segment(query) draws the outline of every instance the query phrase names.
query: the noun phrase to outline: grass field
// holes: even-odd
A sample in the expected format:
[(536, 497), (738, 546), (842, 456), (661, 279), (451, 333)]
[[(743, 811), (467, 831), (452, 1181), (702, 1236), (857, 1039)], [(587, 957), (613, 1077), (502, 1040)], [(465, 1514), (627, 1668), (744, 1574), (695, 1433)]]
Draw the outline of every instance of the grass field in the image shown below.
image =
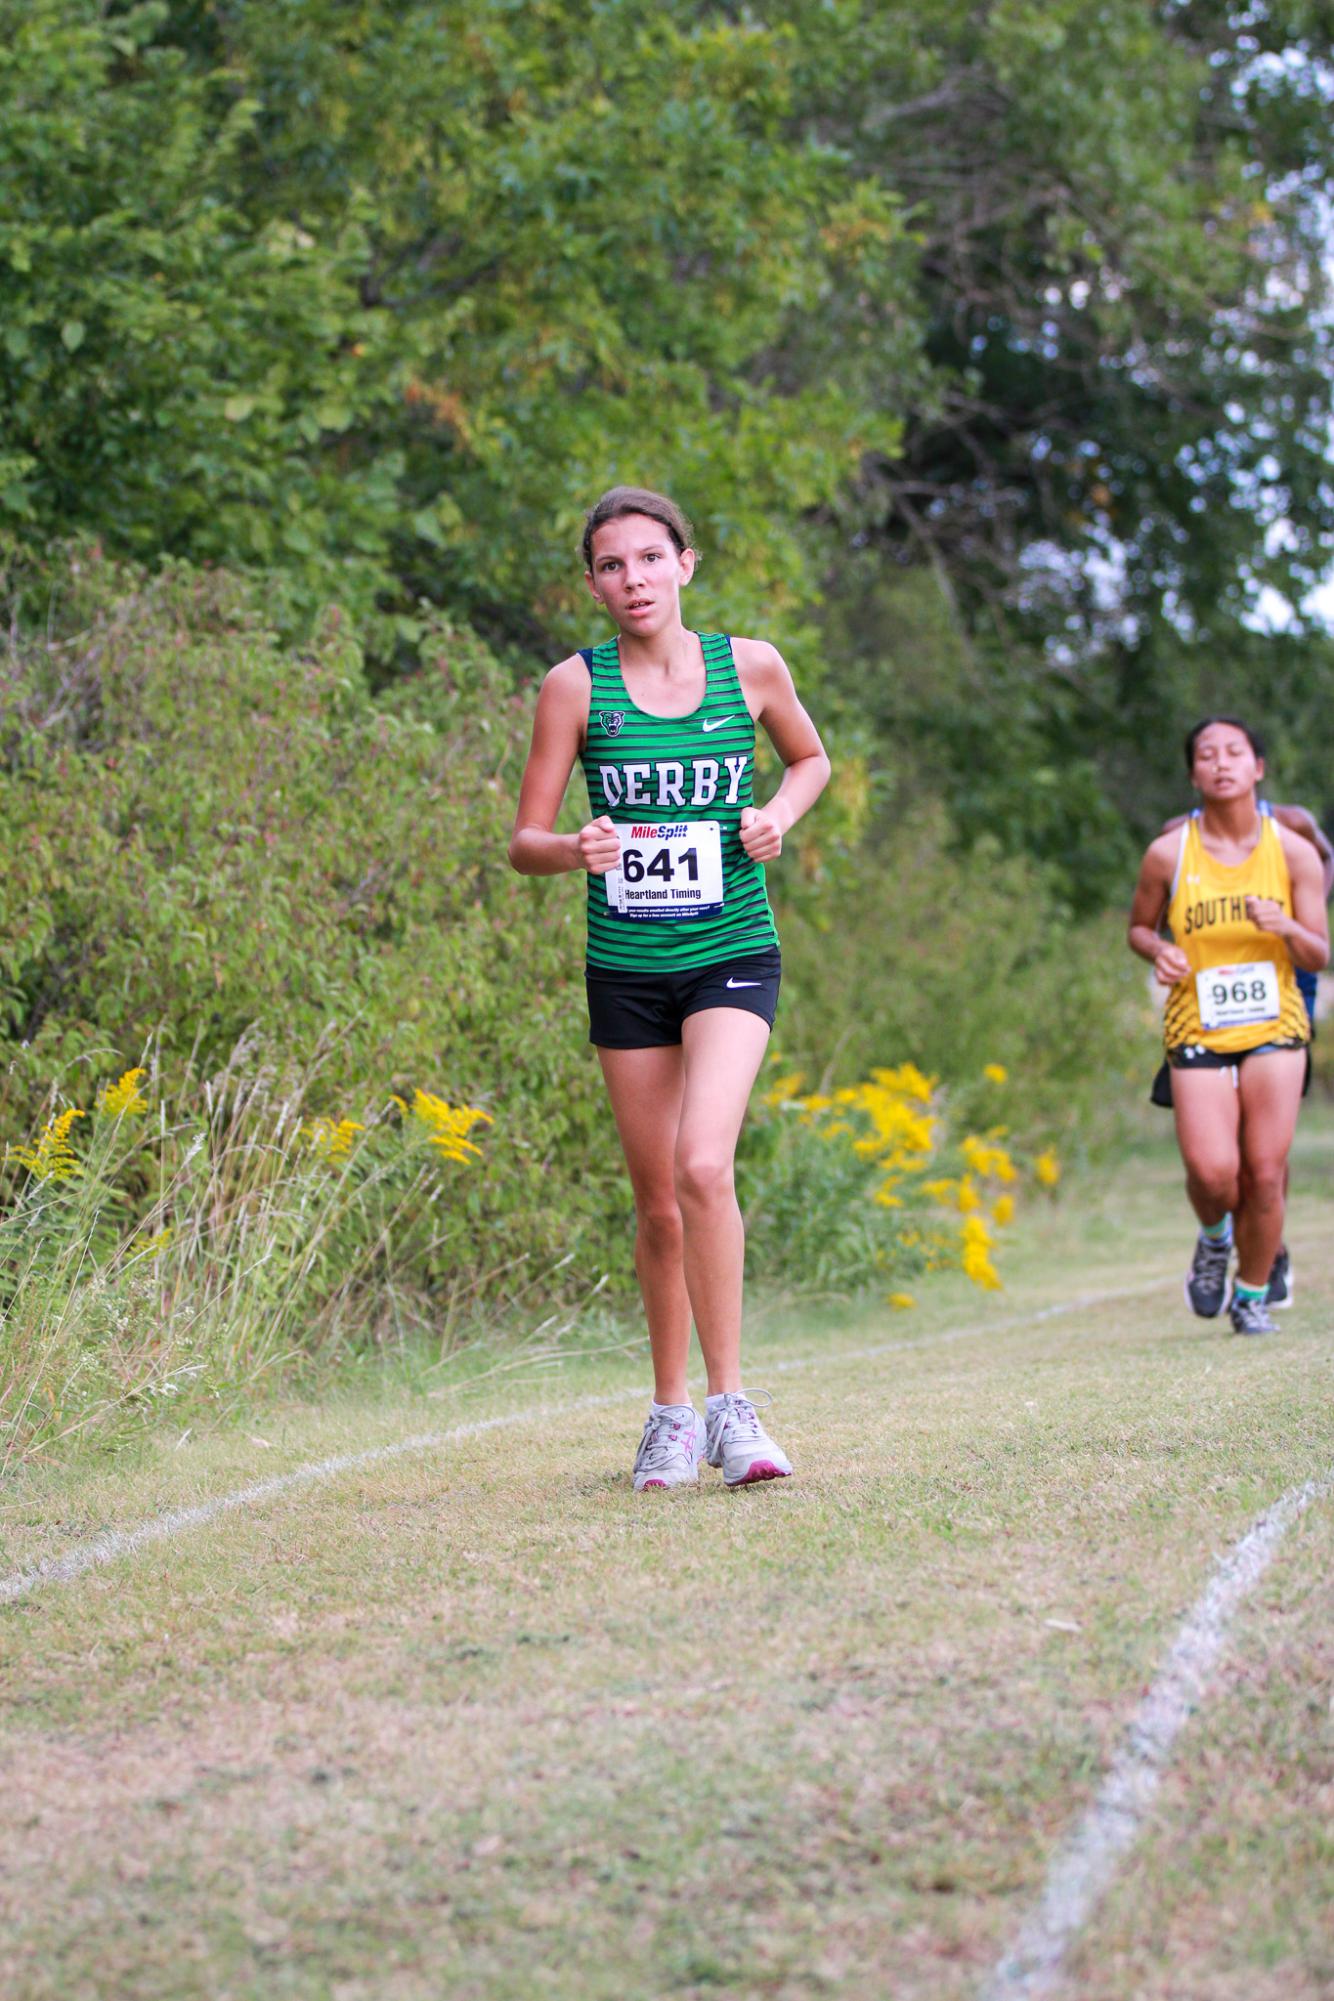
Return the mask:
[[(1299, 1292), (1276, 1337), (1244, 1343), (1186, 1314), (1179, 1287), (1191, 1233), (1166, 1124), (1103, 1185), (1029, 1210), (1008, 1240), (1007, 1291), (992, 1301), (946, 1278), (913, 1314), (779, 1312), (750, 1331), (750, 1375), (776, 1392), (771, 1426), (798, 1464), (794, 1481), (729, 1495), (712, 1472), (698, 1491), (634, 1497), (628, 1488), (643, 1366), (630, 1356), (578, 1356), (527, 1381), (521, 1370), (431, 1399), (384, 1396), (274, 1414), (257, 1430), (160, 1443), (134, 1459), (20, 1472), (5, 1501), (3, 1571), (20, 1572), (86, 1541), (316, 1459), (395, 1443), (429, 1428), (453, 1438), (269, 1496), (69, 1580), (44, 1582), (4, 1609), (0, 1935), (12, 1997), (177, 1996), (354, 2001), (870, 1996), (941, 2001), (979, 1993), (1040, 1894), (1051, 1856), (1094, 1795), (1140, 1699), (1218, 1559), (1282, 1493), (1334, 1469), (1334, 1117), (1303, 1124), (1290, 1225)], [(1235, 1621), (1207, 1698), (1181, 1734), (1140, 1839), (1072, 1949), (1057, 1991), (1084, 2001), (1312, 2001), (1334, 1994), (1334, 1499), (1323, 1497), (1297, 1519)]]

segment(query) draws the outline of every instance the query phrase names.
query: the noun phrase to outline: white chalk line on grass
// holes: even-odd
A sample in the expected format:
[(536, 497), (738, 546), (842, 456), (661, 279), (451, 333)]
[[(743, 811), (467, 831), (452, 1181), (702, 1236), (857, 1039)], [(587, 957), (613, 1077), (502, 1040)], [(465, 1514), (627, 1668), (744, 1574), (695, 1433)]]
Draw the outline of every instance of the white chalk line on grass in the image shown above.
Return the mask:
[(1265, 1573), (1290, 1525), (1314, 1502), (1334, 1493), (1333, 1472), (1284, 1493), (1221, 1559), (1208, 1586), (1181, 1627), (1163, 1665), (1132, 1718), (1124, 1740), (1092, 1804), (1060, 1847), (1050, 1866), (1039, 1903), (981, 1991), (980, 2001), (1037, 2001), (1060, 1985), (1066, 1956), (1109, 1887), (1120, 1860), (1135, 1843), (1158, 1788), (1177, 1736), (1204, 1698), (1208, 1682), (1239, 1609)]
[[(641, 1387), (586, 1398), (557, 1406), (534, 1406), (352, 1453), (326, 1457), (191, 1506), (173, 1510), (125, 1530), (111, 1530), (27, 1569), (0, 1579), (0, 1606), (17, 1602), (47, 1584), (65, 1582), (250, 1505), (347, 1472), (417, 1452), (427, 1452), (497, 1430), (609, 1406), (644, 1395)], [(774, 1372), (868, 1360), (888, 1353), (933, 1347), (940, 1344), (1000, 1332), (1075, 1313), (1095, 1305), (1159, 1289), (1170, 1281), (1161, 1279), (1083, 1296), (1029, 1313), (918, 1338), (771, 1363)]]
[[(331, 1456), (251, 1484), (193, 1506), (170, 1511), (126, 1530), (113, 1530), (0, 1581), (0, 1605), (16, 1602), (44, 1584), (68, 1581), (193, 1528), (205, 1525), (222, 1515), (342, 1473), (416, 1452), (424, 1452), (555, 1413), (537, 1408), (469, 1422), (442, 1432), (425, 1433), (355, 1453)], [(592, 1409), (622, 1401), (629, 1391), (562, 1406), (563, 1411)]]

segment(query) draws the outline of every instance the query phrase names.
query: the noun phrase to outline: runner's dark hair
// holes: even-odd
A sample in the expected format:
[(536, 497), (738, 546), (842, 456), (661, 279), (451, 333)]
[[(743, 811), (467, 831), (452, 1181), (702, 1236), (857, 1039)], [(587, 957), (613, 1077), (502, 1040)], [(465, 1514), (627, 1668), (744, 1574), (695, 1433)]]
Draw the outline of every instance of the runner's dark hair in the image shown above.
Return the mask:
[(640, 514), (656, 520), (668, 531), (679, 554), (693, 545), (693, 529), (683, 510), (666, 496), (642, 487), (620, 485), (607, 490), (587, 513), (582, 538), (582, 551), (586, 570), (591, 571), (593, 538), (597, 529), (609, 521), (629, 515)]
[(1201, 734), (1209, 727), (1219, 724), (1240, 730), (1246, 737), (1256, 757), (1263, 758), (1265, 753), (1263, 740), (1258, 732), (1240, 718), (1229, 714), (1212, 714), (1197, 722), (1187, 734), (1184, 740), (1185, 763), (1188, 773), (1193, 773), (1196, 744)]

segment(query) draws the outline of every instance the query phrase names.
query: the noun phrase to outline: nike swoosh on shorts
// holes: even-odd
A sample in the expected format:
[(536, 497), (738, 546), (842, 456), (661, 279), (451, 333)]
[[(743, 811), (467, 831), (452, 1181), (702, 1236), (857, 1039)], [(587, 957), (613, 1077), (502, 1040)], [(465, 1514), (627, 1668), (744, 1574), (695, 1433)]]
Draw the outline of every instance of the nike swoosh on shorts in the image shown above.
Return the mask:
[(749, 987), (753, 988), (761, 986), (763, 982), (746, 980), (738, 981), (730, 977), (726, 983), (727, 988), (732, 989)]

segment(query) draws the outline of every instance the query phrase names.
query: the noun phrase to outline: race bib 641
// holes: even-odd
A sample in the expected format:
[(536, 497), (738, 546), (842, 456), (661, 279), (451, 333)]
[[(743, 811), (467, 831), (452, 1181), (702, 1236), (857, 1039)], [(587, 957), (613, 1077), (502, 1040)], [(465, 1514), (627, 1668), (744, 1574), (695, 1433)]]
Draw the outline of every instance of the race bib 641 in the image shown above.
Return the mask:
[(713, 819), (681, 822), (635, 822), (616, 825), (621, 854), (620, 865), (604, 875), (609, 909), (619, 917), (634, 919), (688, 919), (717, 914), (724, 902), (720, 823)]

